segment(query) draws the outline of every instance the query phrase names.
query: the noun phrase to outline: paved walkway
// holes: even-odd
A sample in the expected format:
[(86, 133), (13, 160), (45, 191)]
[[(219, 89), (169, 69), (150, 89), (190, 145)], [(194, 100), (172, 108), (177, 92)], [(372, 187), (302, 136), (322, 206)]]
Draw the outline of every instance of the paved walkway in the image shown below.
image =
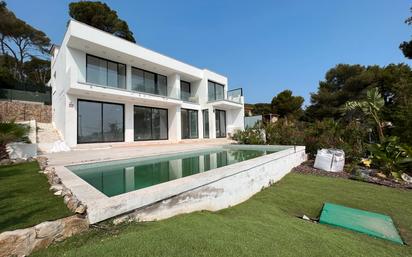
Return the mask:
[(45, 155), (48, 159), (48, 164), (52, 166), (66, 165), (100, 161), (116, 160), (160, 154), (177, 153), (185, 151), (204, 149), (213, 146), (231, 143), (231, 141), (224, 139), (218, 139), (216, 140), (211, 140), (195, 141), (192, 143), (187, 142), (170, 144), (146, 144), (146, 145), (131, 143), (107, 144), (99, 144), (81, 145), (68, 152), (50, 153)]

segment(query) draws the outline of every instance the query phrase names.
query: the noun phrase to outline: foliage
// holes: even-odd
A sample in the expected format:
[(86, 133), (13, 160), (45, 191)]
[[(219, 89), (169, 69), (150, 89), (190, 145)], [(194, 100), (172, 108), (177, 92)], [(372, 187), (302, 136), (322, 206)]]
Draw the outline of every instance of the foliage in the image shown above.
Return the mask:
[(393, 136), (387, 138), (382, 142), (378, 144), (373, 144), (369, 145), (368, 149), (371, 153), (372, 165), (386, 173), (386, 175), (391, 175), (393, 171), (400, 174), (406, 171), (411, 171), (412, 165), (412, 148), (405, 144), (400, 144), (399, 138)]
[(273, 113), (277, 114), (281, 117), (295, 118), (299, 118), (303, 114), (302, 105), (304, 101), (304, 98), (300, 96), (293, 96), (291, 90), (284, 90), (274, 97), (271, 102)]
[(33, 27), (22, 20), (16, 17), (14, 13), (8, 9), (5, 2), (1, 0), (0, 5), (0, 45), (1, 55), (6, 55), (11, 57), (10, 61), (3, 64), (6, 65), (15, 78), (22, 81), (26, 79), (24, 72), (24, 66), (25, 62), (30, 60), (34, 57), (46, 57), (50, 44), (50, 40), (45, 33)]
[(265, 132), (266, 140), (257, 140), (262, 133), (256, 128), (236, 132), (233, 139), (242, 144), (263, 144), (265, 143), (273, 145), (306, 145), (306, 152), (313, 156), (315, 155), (318, 149), (325, 148), (337, 148), (345, 150), (346, 159), (350, 162), (356, 162), (366, 155), (365, 142), (366, 136), (366, 130), (360, 122), (354, 121), (347, 123), (341, 122), (337, 122), (332, 119), (327, 119), (310, 123), (296, 120), (280, 119), (277, 122), (264, 124), (262, 127)]
[(384, 67), (340, 64), (326, 72), (325, 80), (319, 83), (319, 87), (317, 92), (311, 95), (311, 105), (305, 110), (305, 120), (312, 122), (315, 120), (321, 120), (328, 118), (350, 120), (360, 119), (366, 125), (373, 125), (368, 124), (369, 120), (362, 120), (363, 113), (359, 111), (353, 111), (342, 117), (342, 109), (347, 101), (364, 101), (367, 97), (367, 92), (369, 89), (378, 88), (384, 100), (384, 105), (381, 109), (382, 121), (390, 121), (394, 127), (391, 130), (386, 132), (392, 135), (399, 136), (402, 142), (412, 144), (412, 131), (410, 128), (412, 125), (412, 70), (407, 64), (391, 64)]
[(258, 127), (260, 126), (256, 126), (252, 128), (247, 128), (244, 130), (237, 130), (234, 134), (232, 138), (241, 144), (264, 144), (264, 137), (262, 133), (262, 130)]
[(82, 1), (78, 2), (73, 2), (69, 4), (69, 15), (74, 19), (117, 36), (132, 42), (136, 42), (133, 36), (133, 34), (130, 30), (127, 23), (123, 20), (118, 17), (117, 12), (113, 10), (106, 4), (99, 1), (96, 2), (92, 1)]
[(365, 116), (372, 117), (376, 125), (380, 141), (381, 143), (384, 139), (383, 129), (384, 125), (382, 121), (380, 113), (384, 105), (384, 100), (381, 95), (378, 88), (374, 88), (367, 91), (366, 99), (359, 101), (347, 101), (344, 107), (344, 111), (347, 112), (359, 109), (363, 112)]
[(14, 122), (0, 122), (0, 160), (3, 159), (8, 158), (8, 154), (6, 150), (6, 145), (9, 143), (19, 141), (26, 141), (28, 140), (27, 136), (29, 132), (29, 127), (21, 124), (18, 124)]
[[(408, 41), (405, 41), (401, 43), (399, 47), (402, 51), (405, 57), (411, 59), (412, 59), (412, 40)], [(410, 17), (404, 21), (408, 25), (412, 25), (412, 17)], [(412, 12), (412, 8), (410, 8), (411, 13)]]
[(266, 140), (268, 144), (277, 145), (304, 145), (304, 135), (305, 137), (304, 124), (301, 122), (296, 121), (292, 121), (285, 119), (280, 119), (274, 123), (269, 123), (264, 126), (266, 133)]

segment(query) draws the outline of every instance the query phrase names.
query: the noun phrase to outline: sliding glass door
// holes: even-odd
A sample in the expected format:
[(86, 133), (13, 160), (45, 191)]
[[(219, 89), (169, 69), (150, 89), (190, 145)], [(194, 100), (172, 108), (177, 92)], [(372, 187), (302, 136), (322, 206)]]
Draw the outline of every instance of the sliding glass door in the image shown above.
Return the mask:
[(124, 105), (120, 104), (108, 103), (84, 100), (78, 100), (78, 108), (77, 112), (78, 118), (78, 124), (77, 139), (78, 143), (87, 143), (110, 142), (120, 142), (124, 141)]
[(226, 111), (222, 110), (217, 110), (216, 108), (215, 112), (215, 116), (216, 134), (216, 138), (225, 138), (226, 136)]
[(189, 139), (198, 138), (198, 111), (196, 110), (185, 109), (181, 109), (181, 123), (182, 139)]
[(164, 140), (168, 139), (168, 110), (166, 109), (148, 107), (138, 106), (134, 106), (134, 141), (151, 140)]

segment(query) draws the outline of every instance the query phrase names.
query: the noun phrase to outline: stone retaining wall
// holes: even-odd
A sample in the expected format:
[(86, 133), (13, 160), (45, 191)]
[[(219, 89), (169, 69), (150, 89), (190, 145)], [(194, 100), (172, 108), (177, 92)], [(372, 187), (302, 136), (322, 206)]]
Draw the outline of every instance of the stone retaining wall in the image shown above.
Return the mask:
[(48, 123), (52, 122), (52, 110), (50, 105), (45, 105), (37, 103), (18, 102), (0, 101), (0, 119), (8, 121), (12, 120), (19, 121), (23, 121), (36, 120), (37, 122)]
[(53, 221), (47, 221), (39, 224), (33, 227), (0, 233), (0, 257), (15, 256), (27, 256), (32, 252), (47, 247), (54, 242), (58, 242), (78, 233), (88, 230), (89, 226), (87, 220), (81, 215), (76, 215)]

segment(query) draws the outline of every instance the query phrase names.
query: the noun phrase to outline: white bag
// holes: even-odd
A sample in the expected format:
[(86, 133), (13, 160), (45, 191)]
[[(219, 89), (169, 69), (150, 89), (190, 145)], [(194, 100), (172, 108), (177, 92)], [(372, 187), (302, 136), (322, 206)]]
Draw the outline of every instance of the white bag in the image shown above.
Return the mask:
[(327, 171), (334, 172), (339, 172), (343, 171), (344, 166), (345, 162), (345, 155), (343, 150), (335, 149), (322, 149), (317, 151), (317, 153), (314, 165), (315, 168), (320, 169)]

